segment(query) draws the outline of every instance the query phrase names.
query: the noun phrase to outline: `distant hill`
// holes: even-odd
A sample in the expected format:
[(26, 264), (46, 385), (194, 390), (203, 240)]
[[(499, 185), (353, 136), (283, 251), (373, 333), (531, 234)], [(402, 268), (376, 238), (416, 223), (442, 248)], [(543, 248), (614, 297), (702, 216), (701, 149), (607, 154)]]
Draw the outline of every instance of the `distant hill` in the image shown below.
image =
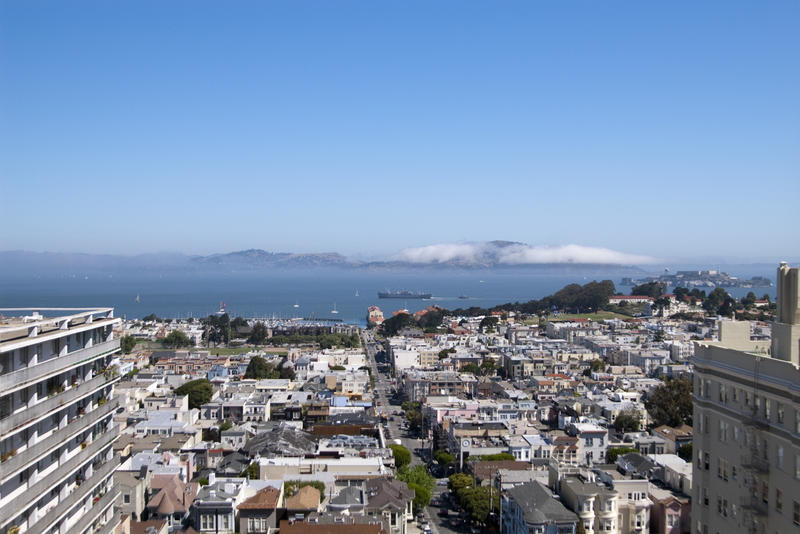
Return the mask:
[[(14, 251), (0, 251), (0, 276), (11, 277), (88, 275), (93, 274), (141, 274), (255, 272), (262, 270), (333, 269), (361, 269), (375, 271), (487, 270), (492, 269), (531, 271), (546, 273), (571, 273), (616, 272), (622, 275), (636, 275), (643, 271), (637, 267), (605, 257), (598, 261), (591, 261), (595, 257), (585, 251), (602, 250), (582, 248), (575, 253), (571, 249), (564, 252), (558, 248), (539, 248), (516, 242), (504, 241), (493, 241), (483, 243), (460, 245), (433, 245), (416, 249), (407, 249), (386, 260), (365, 262), (349, 258), (336, 252), (312, 253), (272, 252), (259, 249), (251, 249), (203, 256), (172, 253), (154, 253), (128, 256), (124, 255)], [(581, 252), (588, 261), (582, 261)]]

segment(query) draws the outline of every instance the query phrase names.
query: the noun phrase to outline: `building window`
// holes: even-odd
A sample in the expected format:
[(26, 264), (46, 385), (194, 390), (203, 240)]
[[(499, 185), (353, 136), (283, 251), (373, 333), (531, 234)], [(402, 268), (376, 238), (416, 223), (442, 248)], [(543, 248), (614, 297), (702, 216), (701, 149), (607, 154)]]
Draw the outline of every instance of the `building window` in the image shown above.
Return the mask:
[(776, 489), (776, 493), (775, 506), (777, 512), (782, 512), (782, 492), (780, 489)]
[(776, 407), (777, 417), (778, 423), (783, 424), (784, 422), (784, 406), (782, 403), (778, 402), (777, 404), (776, 402)]
[(130, 504), (131, 500), (130, 498), (130, 494), (124, 494), (123, 497), (123, 503), (126, 504)]
[(797, 501), (793, 501), (793, 521), (795, 525), (800, 525), (800, 505)]
[(784, 450), (783, 446), (778, 446), (777, 449), (777, 462), (779, 470), (784, 468)]
[(215, 528), (215, 516), (211, 514), (202, 514), (201, 517), (201, 530), (210, 530)]

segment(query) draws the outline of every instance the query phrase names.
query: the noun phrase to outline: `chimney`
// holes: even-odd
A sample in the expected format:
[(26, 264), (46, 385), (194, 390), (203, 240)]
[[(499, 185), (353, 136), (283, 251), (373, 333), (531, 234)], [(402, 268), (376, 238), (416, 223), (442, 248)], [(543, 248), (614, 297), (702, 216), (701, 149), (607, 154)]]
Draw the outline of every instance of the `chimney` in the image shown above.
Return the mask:
[(216, 477), (215, 473), (211, 472), (213, 473), (209, 473), (208, 478), (208, 482), (209, 486), (213, 486), (214, 485), (216, 481)]

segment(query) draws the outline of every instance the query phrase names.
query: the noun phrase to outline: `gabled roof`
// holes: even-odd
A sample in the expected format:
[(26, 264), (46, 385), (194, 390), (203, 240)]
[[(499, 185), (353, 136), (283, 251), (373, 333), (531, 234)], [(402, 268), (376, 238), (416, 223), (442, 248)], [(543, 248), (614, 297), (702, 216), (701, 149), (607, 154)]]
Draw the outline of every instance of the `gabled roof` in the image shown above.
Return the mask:
[(522, 511), (526, 523), (539, 524), (555, 522), (562, 523), (574, 523), (578, 521), (578, 517), (553, 496), (549, 490), (539, 482), (535, 481), (516, 486), (508, 490), (510, 498), (515, 501)]
[(285, 500), (285, 508), (288, 510), (315, 510), (318, 508), (320, 501), (320, 491), (312, 486), (305, 486), (300, 488), (294, 496), (290, 497)]
[(262, 490), (258, 491), (254, 496), (241, 503), (238, 507), (239, 510), (274, 510), (278, 505), (280, 497), (280, 492), (278, 489), (271, 487), (267, 487)]

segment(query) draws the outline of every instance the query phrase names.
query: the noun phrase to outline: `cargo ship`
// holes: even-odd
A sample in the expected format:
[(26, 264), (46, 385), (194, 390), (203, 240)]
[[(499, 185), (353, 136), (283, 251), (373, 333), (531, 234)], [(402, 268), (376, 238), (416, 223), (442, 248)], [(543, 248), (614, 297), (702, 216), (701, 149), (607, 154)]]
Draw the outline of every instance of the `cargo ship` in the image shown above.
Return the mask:
[(383, 292), (378, 292), (378, 297), (382, 299), (388, 299), (392, 298), (397, 299), (432, 299), (432, 293), (414, 292), (403, 290), (388, 290)]

